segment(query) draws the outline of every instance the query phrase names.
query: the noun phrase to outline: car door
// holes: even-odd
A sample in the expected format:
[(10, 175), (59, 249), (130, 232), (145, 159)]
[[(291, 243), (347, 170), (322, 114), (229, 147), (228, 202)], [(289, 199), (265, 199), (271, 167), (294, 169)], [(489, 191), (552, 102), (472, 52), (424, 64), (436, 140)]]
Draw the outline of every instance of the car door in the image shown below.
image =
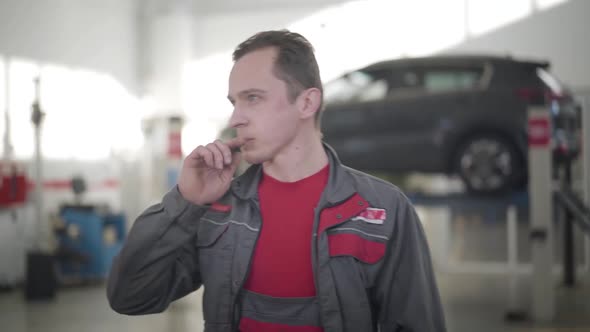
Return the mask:
[(421, 154), (428, 153), (424, 149), (430, 147), (427, 143), (428, 126), (426, 122), (431, 120), (425, 114), (421, 99), (425, 94), (422, 82), (421, 74), (417, 67), (407, 65), (391, 69), (390, 86), (382, 111), (375, 115), (379, 127), (376, 131), (376, 140), (380, 142), (380, 151), (384, 163), (389, 171), (420, 171), (423, 164)]
[(370, 71), (360, 70), (348, 74), (326, 85), (325, 90), (326, 101), (327, 105), (322, 121), (324, 139), (335, 149), (343, 163), (355, 168), (367, 170), (379, 169), (382, 164), (382, 150), (380, 138), (381, 132), (389, 129), (380, 124), (379, 114), (383, 112), (385, 98), (389, 89), (389, 70), (376, 70)]
[[(394, 166), (401, 171), (445, 172), (447, 164), (448, 150), (446, 145), (447, 139), (452, 131), (460, 130), (477, 114), (473, 112), (476, 107), (480, 81), (483, 73), (479, 67), (450, 64), (427, 64), (423, 63), (411, 68), (403, 68), (394, 72), (393, 88), (390, 92), (387, 101), (391, 112), (388, 113), (389, 121), (394, 125), (391, 133), (389, 150), (400, 156), (412, 156), (396, 159)], [(402, 82), (396, 85), (396, 81)]]
[(471, 63), (451, 64), (424, 67), (422, 74), (425, 95), (421, 100), (421, 104), (425, 112), (424, 116), (428, 119), (424, 139), (429, 141), (432, 155), (437, 160), (431, 160), (432, 165), (439, 165), (441, 169), (447, 166), (449, 155), (455, 147), (453, 138), (481, 128), (480, 124), (488, 121), (483, 116), (483, 94), (487, 87), (484, 64)]

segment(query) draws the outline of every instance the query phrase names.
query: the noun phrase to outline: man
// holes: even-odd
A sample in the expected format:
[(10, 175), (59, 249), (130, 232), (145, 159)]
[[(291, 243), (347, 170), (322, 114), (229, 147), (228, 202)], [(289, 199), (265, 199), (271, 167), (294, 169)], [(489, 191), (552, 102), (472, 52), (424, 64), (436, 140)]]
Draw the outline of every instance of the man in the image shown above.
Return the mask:
[[(342, 165), (333, 150), (322, 142), (320, 128), (322, 101), (322, 85), (312, 46), (302, 35), (283, 30), (260, 32), (238, 46), (233, 55), (235, 62), (229, 78), (229, 100), (235, 106), (229, 124), (237, 131), (237, 137), (227, 142), (218, 141), (196, 148), (184, 160), (177, 186), (164, 196), (162, 203), (148, 208), (136, 221), (121, 252), (114, 262), (108, 284), (109, 303), (116, 312), (133, 315), (162, 312), (173, 301), (204, 285), (203, 306), (206, 332), (286, 332), (445, 331), (444, 319), (427, 244), (419, 219), (407, 198), (393, 185)], [(236, 179), (231, 179), (241, 158), (254, 165)]]

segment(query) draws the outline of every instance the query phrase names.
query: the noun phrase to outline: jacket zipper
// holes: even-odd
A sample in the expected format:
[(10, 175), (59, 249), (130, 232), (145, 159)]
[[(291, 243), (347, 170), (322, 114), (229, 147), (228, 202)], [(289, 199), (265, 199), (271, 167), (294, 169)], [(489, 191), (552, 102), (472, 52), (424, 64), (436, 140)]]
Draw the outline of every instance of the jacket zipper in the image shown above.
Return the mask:
[[(314, 210), (314, 220), (312, 238), (313, 243), (312, 246), (312, 253), (313, 255), (312, 260), (315, 286), (316, 290), (316, 298), (320, 304), (320, 310), (319, 314), (320, 318), (320, 324), (322, 324), (322, 306), (319, 300), (320, 296), (319, 273), (319, 239), (321, 234), (318, 233), (321, 220), (321, 212), (326, 208), (332, 207), (334, 205), (326, 202), (325, 204), (319, 204)], [(320, 203), (322, 203), (321, 200), (320, 198)]]
[[(258, 241), (260, 234), (262, 230), (262, 222), (261, 222), (255, 239), (250, 257), (245, 274), (241, 281), (240, 285), (237, 291), (234, 301), (232, 305), (232, 315), (231, 313), (232, 320), (232, 324), (231, 331), (238, 332), (239, 325), (241, 318), (241, 307), (240, 298), (242, 294), (244, 285), (249, 275), (251, 268), (254, 252), (256, 249), (256, 245)], [(259, 205), (253, 201), (249, 202), (254, 206), (255, 210), (258, 214), (259, 218), (261, 218)], [(238, 314), (240, 319), (235, 320), (236, 314), (236, 306), (240, 306)]]
[[(314, 211), (315, 214), (314, 219), (314, 227), (312, 235), (312, 251), (313, 255), (312, 259), (313, 265), (314, 279), (316, 290), (316, 296), (318, 295), (319, 289), (318, 276), (319, 254), (318, 246), (319, 238), (318, 229), (319, 231), (319, 221), (320, 223), (319, 217), (322, 212), (317, 212), (321, 209), (316, 208)], [(317, 226), (315, 221), (315, 220), (317, 220)]]

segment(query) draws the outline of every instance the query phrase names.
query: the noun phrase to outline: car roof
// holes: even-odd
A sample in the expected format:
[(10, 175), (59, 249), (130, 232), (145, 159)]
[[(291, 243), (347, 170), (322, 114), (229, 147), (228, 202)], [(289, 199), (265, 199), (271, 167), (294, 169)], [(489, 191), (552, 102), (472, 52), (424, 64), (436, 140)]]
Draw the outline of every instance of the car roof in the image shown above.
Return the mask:
[(476, 65), (484, 63), (499, 63), (527, 65), (537, 67), (548, 68), (550, 65), (549, 61), (529, 59), (515, 59), (510, 56), (482, 55), (471, 54), (447, 54), (443, 55), (409, 58), (401, 58), (377, 62), (367, 66), (362, 69), (367, 71), (399, 67), (418, 66), (445, 65), (463, 65), (467, 66), (472, 65)]

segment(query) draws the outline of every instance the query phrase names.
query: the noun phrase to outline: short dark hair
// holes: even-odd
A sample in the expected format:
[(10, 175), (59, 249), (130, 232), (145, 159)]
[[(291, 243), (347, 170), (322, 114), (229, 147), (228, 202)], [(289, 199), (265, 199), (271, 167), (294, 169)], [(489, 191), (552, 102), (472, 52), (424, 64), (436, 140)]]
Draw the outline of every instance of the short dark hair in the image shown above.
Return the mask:
[(269, 47), (273, 47), (277, 49), (277, 58), (275, 63), (273, 72), (277, 78), (284, 81), (287, 86), (287, 91), (290, 102), (294, 102), (303, 90), (310, 88), (316, 88), (320, 90), (322, 95), (319, 109), (316, 113), (315, 118), (316, 126), (320, 128), (321, 115), (323, 108), (323, 89), (318, 65), (314, 53), (314, 49), (310, 42), (300, 34), (286, 30), (273, 30), (260, 32), (249, 38), (237, 46), (233, 53), (233, 62), (237, 61), (245, 55), (254, 51)]

